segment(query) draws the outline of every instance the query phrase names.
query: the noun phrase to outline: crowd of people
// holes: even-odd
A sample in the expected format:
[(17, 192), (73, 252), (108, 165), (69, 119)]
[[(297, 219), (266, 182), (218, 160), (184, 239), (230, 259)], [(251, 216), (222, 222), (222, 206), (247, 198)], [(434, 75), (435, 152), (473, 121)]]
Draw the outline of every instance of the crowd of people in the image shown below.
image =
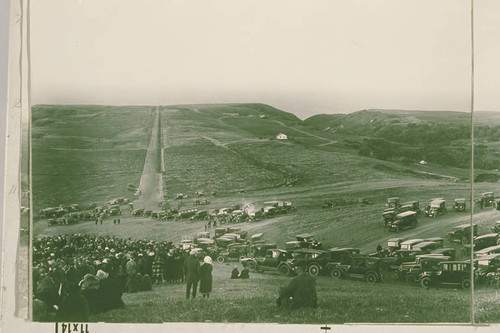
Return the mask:
[[(199, 292), (205, 298), (209, 298), (212, 288), (212, 257), (205, 256), (201, 265), (198, 250), (186, 251), (169, 242), (123, 239), (113, 237), (78, 234), (39, 238), (33, 240), (33, 320), (38, 321), (85, 322), (89, 320), (89, 316), (112, 309), (125, 307), (122, 298), (124, 292), (132, 293), (151, 290), (154, 284), (171, 283), (186, 283), (186, 299), (196, 298), (199, 282)], [(249, 279), (248, 267), (239, 272), (236, 265), (231, 273), (230, 279)]]
[[(184, 262), (189, 253), (176, 247), (170, 242), (160, 242), (75, 234), (41, 238), (33, 240), (33, 273), (34, 317), (40, 321), (46, 320), (87, 321), (89, 315), (124, 306), (121, 297), (124, 292), (134, 292), (151, 290), (153, 284), (170, 283), (182, 283), (184, 279)], [(76, 311), (77, 303), (80, 308)]]

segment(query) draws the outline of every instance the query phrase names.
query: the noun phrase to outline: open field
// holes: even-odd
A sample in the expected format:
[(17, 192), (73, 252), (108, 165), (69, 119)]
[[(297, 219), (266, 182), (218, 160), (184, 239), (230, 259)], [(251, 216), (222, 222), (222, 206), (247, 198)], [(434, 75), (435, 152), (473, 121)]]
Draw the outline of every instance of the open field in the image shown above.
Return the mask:
[[(358, 144), (367, 141), (366, 137), (318, 129), (316, 121), (311, 125), (289, 114), (261, 104), (236, 105), (190, 105), (158, 107), (159, 123), (156, 131), (154, 107), (40, 107), (33, 115), (33, 193), (35, 213), (43, 207), (76, 203), (85, 206), (94, 202), (100, 204), (115, 197), (124, 196), (152, 209), (158, 204), (152, 201), (159, 187), (171, 208), (195, 208), (196, 191), (203, 190), (210, 203), (197, 209), (215, 209), (239, 205), (260, 208), (266, 200), (285, 200), (293, 202), (297, 212), (255, 222), (238, 224), (244, 231), (264, 233), (264, 238), (282, 247), (298, 233), (310, 232), (327, 247), (359, 247), (363, 253), (373, 253), (378, 244), (385, 245), (388, 238), (396, 236), (384, 228), (381, 214), (388, 197), (399, 196), (402, 201), (419, 200), (422, 208), (431, 197), (443, 197), (450, 203), (456, 198), (470, 198), (470, 171), (466, 168), (429, 163), (421, 166), (418, 160), (382, 159), (360, 154)], [(429, 290), (405, 284), (385, 281), (375, 287), (360, 282), (318, 277), (319, 309), (280, 313), (274, 305), (276, 288), (288, 279), (277, 275), (254, 274), (248, 282), (227, 280), (231, 266), (219, 265), (213, 299), (186, 303), (183, 298), (183, 285), (161, 286), (150, 292), (123, 296), (127, 308), (98, 315), (92, 320), (121, 322), (126, 321), (199, 321), (319, 323), (366, 322), (469, 322), (470, 293), (449, 289)], [(204, 230), (204, 221), (156, 222), (147, 217), (134, 217), (122, 207), (121, 225), (113, 225), (111, 217), (101, 225), (85, 222), (66, 226), (48, 227), (46, 221), (35, 216), (34, 236), (82, 233), (178, 242), (183, 235), (192, 235)], [(451, 210), (436, 219), (420, 217), (416, 228), (401, 231), (398, 236), (412, 238), (443, 237), (456, 225), (470, 222), (470, 200), (466, 212), (456, 213)], [(474, 221), (479, 224), (480, 234), (488, 233), (490, 228), (500, 217), (500, 211), (489, 209), (477, 210)], [(489, 296), (478, 303), (482, 321), (500, 321), (500, 316), (491, 305), (497, 299)], [(143, 197), (127, 191), (127, 184), (139, 185), (146, 172), (155, 176), (144, 182)], [(475, 184), (475, 194), (487, 191), (500, 192), (498, 183), (484, 182)], [(408, 112), (404, 118), (420, 124), (427, 114)], [(438, 124), (445, 124), (449, 113), (436, 113), (431, 120)], [(466, 121), (464, 114), (453, 114), (454, 126)], [(274, 137), (281, 132), (287, 134), (289, 140), (278, 140)], [(173, 200), (177, 193), (188, 194), (188, 199)], [(393, 125), (394, 116), (389, 112), (383, 119)], [(335, 202), (334, 208), (322, 208), (322, 202)], [(200, 309), (191, 317), (187, 317), (187, 308)], [(447, 148), (460, 145), (462, 139), (455, 139)], [(151, 145), (157, 134), (159, 146)], [(478, 298), (488, 293), (478, 289)], [(161, 175), (156, 172), (164, 166)], [(157, 176), (163, 179), (158, 185)]]

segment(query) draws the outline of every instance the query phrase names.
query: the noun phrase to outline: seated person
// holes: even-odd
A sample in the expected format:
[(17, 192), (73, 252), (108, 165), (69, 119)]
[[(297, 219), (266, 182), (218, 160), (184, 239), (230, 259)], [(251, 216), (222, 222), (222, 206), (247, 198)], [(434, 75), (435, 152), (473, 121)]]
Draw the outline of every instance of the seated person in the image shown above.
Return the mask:
[(238, 278), (243, 279), (248, 279), (249, 277), (249, 272), (248, 268), (245, 267), (241, 272), (238, 277)]
[(237, 279), (239, 276), (239, 272), (237, 266), (234, 266), (234, 267), (231, 273), (231, 279)]

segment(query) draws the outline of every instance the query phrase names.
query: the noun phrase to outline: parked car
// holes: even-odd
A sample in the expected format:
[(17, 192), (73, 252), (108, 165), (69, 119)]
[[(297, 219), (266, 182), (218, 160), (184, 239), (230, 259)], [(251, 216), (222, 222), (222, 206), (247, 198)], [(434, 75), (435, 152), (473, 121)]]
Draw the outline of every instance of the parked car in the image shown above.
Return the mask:
[(240, 260), (246, 258), (250, 252), (250, 245), (246, 244), (231, 244), (229, 245), (228, 245), (226, 250), (223, 250), (218, 253), (217, 258), (216, 257), (217, 262), (222, 263), (229, 261)]
[(397, 271), (398, 278), (403, 280), (409, 283), (417, 283), (420, 276), (424, 271), (437, 270), (440, 262), (449, 261), (451, 258), (447, 256), (435, 255), (431, 255), (425, 254), (423, 255), (417, 255), (414, 262), (406, 262), (401, 264)]
[(264, 257), (244, 258), (240, 260), (244, 267), (248, 267), (250, 270), (258, 272), (259, 271), (277, 271), (284, 275), (288, 275), (295, 274), (296, 268), (294, 263), (291, 254), (284, 250), (278, 249), (268, 249)]
[(412, 250), (413, 246), (417, 245), (419, 243), (424, 242), (424, 239), (411, 239), (400, 243), (400, 246), (401, 250)]
[(387, 199), (387, 204), (386, 202), (385, 207), (390, 208), (396, 208), (396, 209), (400, 207), (400, 201), (399, 197), (392, 197)]
[(369, 283), (375, 283), (381, 281), (382, 277), (380, 270), (380, 259), (363, 255), (353, 255), (348, 258), (348, 263), (345, 264), (341, 263), (327, 263), (324, 270), (328, 271), (333, 278), (350, 278), (363, 279)]
[(429, 255), (446, 256), (450, 258), (450, 260), (455, 260), (456, 256), (456, 249), (454, 248), (449, 247), (447, 248), (440, 248), (433, 250), (429, 253)]
[(413, 211), (409, 211), (398, 214), (396, 217), (396, 220), (388, 223), (389, 230), (393, 230), (398, 233), (401, 229), (409, 227), (415, 227), (417, 224), (417, 213)]
[[(460, 242), (464, 245), (469, 244), (471, 239), (471, 224), (467, 223), (465, 224), (459, 225), (454, 227), (452, 232), (448, 232), (447, 236), (450, 242)], [(478, 233), (477, 224), (473, 224), (473, 235), (477, 237)]]
[[(499, 244), (500, 237), (500, 233), (489, 233), (491, 234), (487, 234), (474, 237), (473, 246), (474, 251), (478, 251), (484, 249), (488, 247), (494, 246)], [(470, 250), (470, 245), (469, 248)]]
[(413, 246), (412, 248), (414, 251), (418, 251), (423, 254), (424, 253), (429, 253), (433, 250), (434, 250), (442, 246), (439, 243), (430, 241), (423, 241), (425, 242), (421, 242)]
[(495, 204), (495, 197), (493, 192), (484, 192), (483, 194), (482, 192), (476, 201), (478, 206), (482, 208), (485, 207), (493, 207)]
[(295, 251), (292, 253), (296, 267), (307, 273), (312, 276), (317, 276), (323, 269), (330, 259), (329, 253), (325, 251), (310, 249), (301, 249)]
[(425, 211), (426, 216), (435, 218), (440, 215), (442, 215), (446, 213), (446, 201), (443, 199), (438, 199), (431, 201)]
[(301, 242), (303, 248), (321, 249), (322, 244), (316, 240), (314, 239), (314, 235), (309, 233), (306, 233), (302, 234), (296, 235), (296, 240), (300, 242)]
[(334, 247), (336, 248), (331, 248), (327, 251), (329, 255), (329, 261), (335, 263), (347, 263), (349, 259), (352, 255), (355, 255), (360, 253), (360, 249), (356, 248), (344, 248)]
[(382, 215), (382, 216), (384, 220), (384, 226), (387, 227), (389, 223), (394, 222), (396, 219), (397, 212), (396, 209), (385, 209)]
[(422, 273), (419, 277), (419, 282), (422, 287), (428, 288), (432, 286), (437, 286), (452, 285), (459, 286), (463, 289), (469, 289), (471, 286), (471, 265), (469, 261), (446, 261), (439, 263), (437, 269), (431, 269)]
[(407, 238), (392, 238), (387, 240), (387, 247), (388, 247), (390, 252), (393, 252), (401, 248), (401, 243), (407, 240)]
[(252, 244), (250, 248), (250, 257), (264, 257), (268, 249), (276, 249), (277, 247), (276, 243), (258, 243), (256, 244)]
[(465, 211), (466, 209), (466, 199), (462, 198), (458, 198), (457, 200), (456, 198), (452, 204), (452, 207), (454, 211)]
[(399, 209), (399, 212), (412, 211), (416, 212), (419, 216), (421, 212), (419, 201), (410, 201), (408, 202), (403, 203)]
[(496, 254), (486, 255), (476, 260), (477, 266), (477, 277), (479, 282), (483, 283), (494, 282), (489, 280), (495, 278), (499, 268), (500, 268), (500, 253), (494, 253)]
[(475, 254), (476, 258), (480, 258), (487, 255), (498, 253), (500, 253), (500, 245), (496, 245), (488, 247), (478, 251), (475, 251)]

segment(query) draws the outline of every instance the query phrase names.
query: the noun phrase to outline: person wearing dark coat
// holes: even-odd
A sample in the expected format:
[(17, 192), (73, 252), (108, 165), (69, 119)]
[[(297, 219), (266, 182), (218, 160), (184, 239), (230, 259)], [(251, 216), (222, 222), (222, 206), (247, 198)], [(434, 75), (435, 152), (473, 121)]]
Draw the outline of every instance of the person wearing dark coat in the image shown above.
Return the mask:
[(196, 294), (199, 277), (199, 272), (200, 264), (196, 256), (196, 251), (191, 250), (189, 257), (185, 259), (184, 264), (184, 272), (186, 284), (186, 299), (190, 299), (191, 287), (192, 289), (192, 299), (196, 298)]
[(62, 303), (59, 308), (57, 316), (59, 322), (89, 322), (89, 306), (87, 300), (82, 293), (78, 284), (70, 283), (68, 287), (68, 295), (64, 299)]
[(289, 308), (294, 309), (302, 307), (317, 307), (317, 298), (315, 284), (316, 283), (315, 279), (304, 272), (300, 275), (292, 279), (288, 285), (282, 286), (279, 290), (279, 297), (277, 300), (278, 307)]
[(238, 266), (235, 266), (232, 271), (231, 274), (231, 279), (237, 279), (239, 276), (239, 271), (237, 267)]
[(204, 261), (204, 263), (200, 266), (199, 270), (200, 284), (200, 292), (203, 296), (204, 297), (208, 298), (210, 294), (212, 291), (212, 273), (213, 269), (212, 264), (212, 260), (210, 256), (205, 256)]

